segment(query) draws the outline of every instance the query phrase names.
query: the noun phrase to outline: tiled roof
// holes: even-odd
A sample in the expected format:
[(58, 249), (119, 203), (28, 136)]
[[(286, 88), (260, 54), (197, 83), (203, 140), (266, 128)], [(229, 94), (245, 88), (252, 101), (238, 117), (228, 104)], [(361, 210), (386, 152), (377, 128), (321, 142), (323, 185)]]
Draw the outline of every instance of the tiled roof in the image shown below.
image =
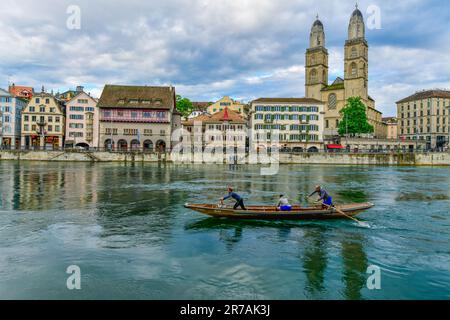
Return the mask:
[(254, 103), (297, 103), (316, 104), (322, 104), (322, 102), (318, 100), (310, 98), (260, 98), (253, 101), (251, 102)]
[(398, 103), (402, 103), (414, 101), (431, 98), (446, 98), (450, 99), (450, 91), (442, 90), (426, 90), (428, 91), (424, 91), (416, 92), (416, 93), (397, 102)]
[(25, 91), (29, 92), (33, 94), (34, 92), (34, 87), (22, 86), (13, 85), (9, 87), (9, 91), (12, 95), (21, 97), (22, 95), (23, 97), (22, 92)]
[(208, 124), (215, 124), (224, 122), (228, 122), (234, 124), (245, 124), (248, 122), (237, 113), (227, 108), (215, 114), (211, 115), (205, 114), (206, 115), (201, 115), (197, 117), (184, 122), (183, 121), (183, 125), (187, 126), (194, 125), (195, 122), (202, 122)]
[(138, 86), (128, 86), (106, 85), (99, 100), (98, 105), (99, 108), (134, 108), (157, 109), (161, 109), (172, 110), (175, 106), (175, 89), (172, 87)]
[(395, 117), (386, 117), (382, 118), (382, 121), (388, 123), (397, 123), (398, 121), (399, 120)]
[(343, 89), (345, 88), (344, 83), (345, 82), (335, 82), (339, 79), (335, 79), (337, 80), (332, 84), (323, 88), (322, 91), (338, 90)]
[(212, 102), (192, 102), (194, 111), (206, 111), (206, 110), (209, 106), (213, 104)]

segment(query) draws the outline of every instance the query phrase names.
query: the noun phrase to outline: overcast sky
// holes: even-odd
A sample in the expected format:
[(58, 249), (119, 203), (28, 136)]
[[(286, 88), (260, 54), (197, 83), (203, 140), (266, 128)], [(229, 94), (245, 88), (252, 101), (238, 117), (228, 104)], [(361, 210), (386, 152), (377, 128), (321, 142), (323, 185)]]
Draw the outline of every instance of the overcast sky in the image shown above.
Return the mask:
[[(343, 46), (347, 36), (348, 22), (356, 1), (346, 0), (313, 1), (299, 0), (121, 0), (1, 0), (2, 15), (0, 19), (0, 87), (6, 87), (9, 81), (39, 89), (43, 84), (49, 90), (64, 91), (83, 84), (94, 96), (99, 96), (104, 84), (175, 85), (178, 93), (196, 101), (214, 101), (226, 94), (244, 102), (260, 97), (304, 97), (304, 55), (309, 42), (309, 31), (317, 13), (325, 26), (327, 47), (330, 54), (330, 81), (343, 74)], [(369, 93), (377, 102), (377, 107), (387, 115), (395, 115), (395, 101), (422, 89), (435, 88), (450, 88), (450, 6), (446, 1), (422, 0), (380, 1), (358, 1), (365, 18), (373, 16), (367, 9), (373, 4), (381, 10), (381, 29), (368, 29), (366, 33), (370, 48), (369, 57)], [(67, 8), (76, 4), (81, 10), (81, 29), (67, 29)]]

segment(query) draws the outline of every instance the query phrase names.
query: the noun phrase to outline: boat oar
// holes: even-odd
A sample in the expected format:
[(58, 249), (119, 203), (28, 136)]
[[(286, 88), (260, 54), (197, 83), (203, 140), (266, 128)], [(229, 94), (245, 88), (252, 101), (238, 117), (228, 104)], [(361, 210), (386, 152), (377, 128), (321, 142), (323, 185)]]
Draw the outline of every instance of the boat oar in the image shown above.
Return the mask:
[(346, 214), (346, 213), (339, 209), (339, 208), (326, 205), (324, 205), (328, 207), (328, 209), (332, 208), (337, 212), (342, 215), (358, 223), (358, 225), (359, 225), (363, 227), (370, 228), (370, 225), (366, 224), (368, 223), (363, 223), (363, 222), (351, 216)]

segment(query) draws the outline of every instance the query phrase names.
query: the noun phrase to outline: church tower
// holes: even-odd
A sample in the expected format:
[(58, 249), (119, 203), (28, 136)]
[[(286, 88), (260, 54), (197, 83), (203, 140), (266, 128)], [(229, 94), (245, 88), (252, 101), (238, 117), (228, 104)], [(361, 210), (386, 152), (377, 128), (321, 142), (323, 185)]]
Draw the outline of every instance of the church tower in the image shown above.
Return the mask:
[(305, 94), (307, 98), (313, 98), (318, 100), (322, 100), (321, 90), (328, 85), (328, 52), (325, 46), (325, 36), (324, 27), (317, 15), (317, 19), (313, 24), (310, 35), (310, 46), (306, 51), (305, 74)]
[(367, 104), (368, 98), (368, 44), (365, 38), (365, 25), (363, 16), (357, 5), (351, 16), (348, 31), (348, 39), (345, 44), (345, 101), (350, 97), (357, 96), (361, 97), (364, 103)]

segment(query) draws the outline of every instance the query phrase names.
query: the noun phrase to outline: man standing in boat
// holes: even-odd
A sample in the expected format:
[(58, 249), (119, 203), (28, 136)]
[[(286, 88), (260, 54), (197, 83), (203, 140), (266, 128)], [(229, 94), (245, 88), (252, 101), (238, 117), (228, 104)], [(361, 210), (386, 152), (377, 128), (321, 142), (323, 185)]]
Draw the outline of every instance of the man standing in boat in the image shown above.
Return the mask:
[(233, 209), (235, 210), (239, 207), (243, 208), (241, 209), (243, 210), (247, 210), (245, 207), (244, 202), (242, 197), (236, 193), (235, 193), (231, 187), (228, 187), (228, 192), (229, 192), (228, 196), (225, 197), (220, 200), (222, 205), (225, 200), (232, 198), (237, 201)]
[(318, 194), (320, 198), (317, 200), (322, 202), (323, 209), (326, 209), (333, 206), (333, 201), (332, 197), (328, 194), (326, 190), (324, 189), (319, 185), (317, 185), (315, 190), (312, 194), (308, 196), (308, 198), (312, 197), (314, 194)]

